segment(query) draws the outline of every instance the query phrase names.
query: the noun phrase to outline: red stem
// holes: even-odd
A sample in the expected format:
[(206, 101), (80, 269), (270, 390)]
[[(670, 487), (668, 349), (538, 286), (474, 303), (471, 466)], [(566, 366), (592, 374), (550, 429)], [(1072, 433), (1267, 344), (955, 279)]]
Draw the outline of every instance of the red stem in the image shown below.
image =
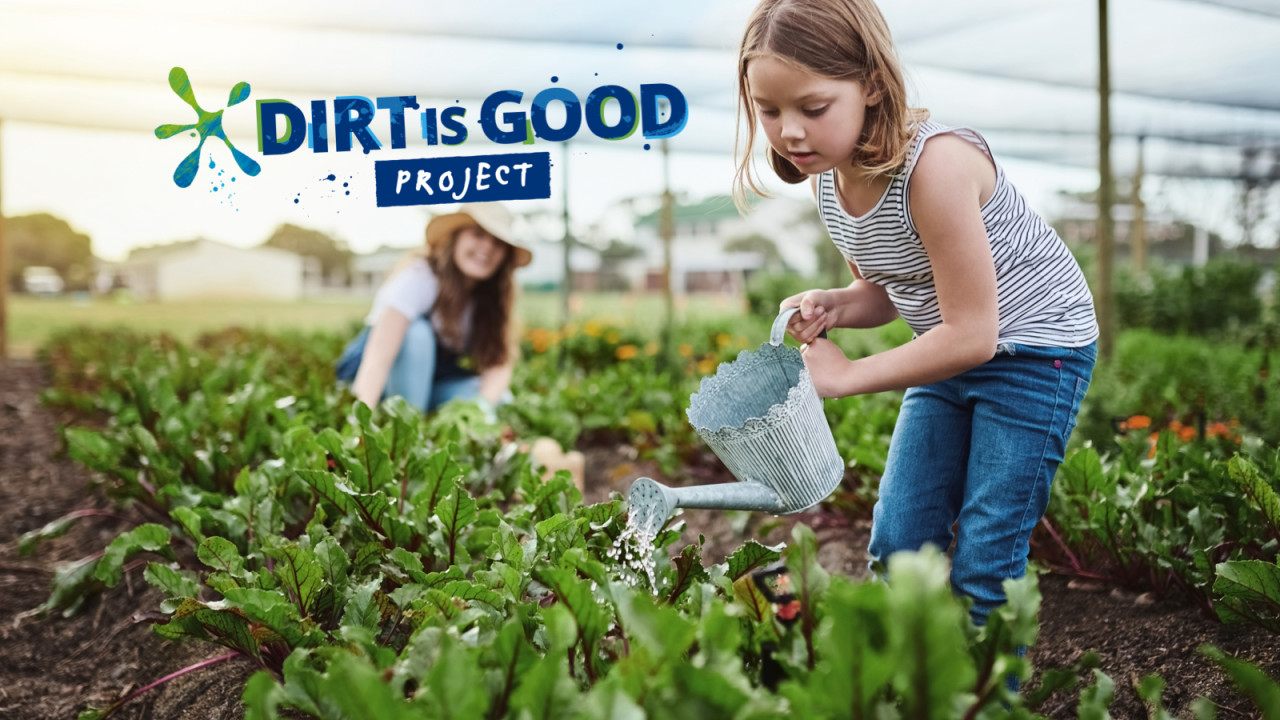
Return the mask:
[(224, 655), (197, 663), (174, 672), (132, 693), (112, 705), (102, 716), (104, 720), (133, 699), (169, 681), (186, 674), (206, 667), (226, 661), (241, 654), (238, 650)]
[(1047, 530), (1059, 547), (1065, 554), (1070, 562), (1073, 570), (1077, 573), (1081, 573), (1082, 569), (1078, 560), (1045, 517), (1041, 516), (1041, 523)]

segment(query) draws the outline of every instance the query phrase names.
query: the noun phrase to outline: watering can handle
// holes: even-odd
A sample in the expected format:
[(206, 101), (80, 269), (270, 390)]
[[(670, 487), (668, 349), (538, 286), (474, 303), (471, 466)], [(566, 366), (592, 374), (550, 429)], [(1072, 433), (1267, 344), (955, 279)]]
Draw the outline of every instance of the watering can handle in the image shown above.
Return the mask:
[[(789, 308), (780, 312), (774, 322), (771, 330), (770, 343), (774, 345), (780, 345), (786, 337), (786, 329), (791, 319), (799, 310), (799, 308)], [(823, 338), (827, 338), (827, 332), (824, 330), (820, 332), (819, 336)]]

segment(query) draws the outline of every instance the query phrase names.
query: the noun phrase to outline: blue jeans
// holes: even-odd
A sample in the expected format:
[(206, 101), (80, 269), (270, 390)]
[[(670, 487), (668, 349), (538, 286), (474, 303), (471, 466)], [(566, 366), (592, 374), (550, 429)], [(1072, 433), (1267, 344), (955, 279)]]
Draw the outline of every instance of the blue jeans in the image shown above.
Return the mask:
[[(390, 371), (382, 395), (382, 400), (394, 396), (404, 397), (411, 405), (424, 412), (432, 411), (452, 399), (476, 399), (480, 397), (480, 381), (478, 375), (435, 380), (434, 376), (438, 341), (433, 326), (424, 318), (419, 317), (411, 323)], [(337, 379), (348, 383), (353, 381), (362, 358), (370, 329), (367, 325), (346, 347), (335, 366)]]
[[(1061, 462), (1096, 360), (1096, 344), (1078, 348), (1057, 348), (1002, 344), (993, 360), (953, 378), (906, 390), (874, 511), (869, 551), (873, 563), (886, 561), (893, 552), (919, 549), (928, 542), (944, 550), (956, 539), (951, 572), (952, 591), (972, 598), (971, 618), (984, 625), (990, 612), (1005, 602), (1002, 581), (1025, 575), (1030, 535), (1048, 506), (1050, 485)], [(953, 536), (952, 527), (958, 522), (958, 534)]]

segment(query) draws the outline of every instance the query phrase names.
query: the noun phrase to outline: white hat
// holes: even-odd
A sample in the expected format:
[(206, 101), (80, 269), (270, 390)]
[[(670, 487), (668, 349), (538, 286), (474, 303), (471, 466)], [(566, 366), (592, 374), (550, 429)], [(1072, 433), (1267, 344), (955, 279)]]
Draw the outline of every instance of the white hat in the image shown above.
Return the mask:
[(514, 239), (512, 231), (513, 216), (504, 206), (496, 202), (470, 203), (461, 205), (456, 212), (436, 216), (430, 220), (425, 231), (427, 247), (433, 248), (446, 241), (459, 229), (471, 225), (476, 225), (495, 237), (513, 247), (515, 267), (523, 267), (531, 262), (532, 254), (526, 245)]

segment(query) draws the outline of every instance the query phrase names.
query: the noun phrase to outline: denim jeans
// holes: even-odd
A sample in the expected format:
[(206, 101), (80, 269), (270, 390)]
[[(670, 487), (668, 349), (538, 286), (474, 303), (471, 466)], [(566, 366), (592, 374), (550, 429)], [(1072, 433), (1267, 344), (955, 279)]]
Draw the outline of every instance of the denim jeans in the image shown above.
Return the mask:
[[(929, 542), (944, 550), (955, 540), (951, 572), (952, 591), (973, 598), (971, 615), (976, 624), (984, 624), (990, 612), (1005, 602), (1002, 581), (1025, 575), (1030, 535), (1047, 507), (1051, 482), (1062, 459), (1096, 360), (1096, 344), (1078, 348), (1038, 347), (1003, 343), (992, 361), (947, 380), (906, 390), (874, 511), (869, 551), (873, 563), (886, 561), (895, 551), (917, 550)], [(953, 538), (952, 525), (958, 523), (958, 532)]]
[[(411, 405), (424, 412), (433, 411), (446, 402), (455, 399), (475, 399), (480, 397), (480, 381), (478, 375), (435, 380), (434, 375), (438, 340), (433, 327), (426, 319), (419, 317), (411, 323), (390, 371), (382, 395), (382, 400), (394, 396), (404, 397)], [(352, 382), (360, 363), (369, 332), (367, 326), (344, 350), (336, 365), (337, 378), (341, 381)]]

